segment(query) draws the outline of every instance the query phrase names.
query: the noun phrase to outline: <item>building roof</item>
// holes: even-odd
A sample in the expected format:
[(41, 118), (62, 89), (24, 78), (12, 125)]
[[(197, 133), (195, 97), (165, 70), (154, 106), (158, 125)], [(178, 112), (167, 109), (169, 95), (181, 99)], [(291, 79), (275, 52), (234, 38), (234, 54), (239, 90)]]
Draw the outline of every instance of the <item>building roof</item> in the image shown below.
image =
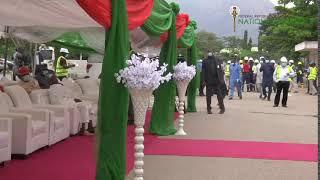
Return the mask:
[(317, 51), (318, 49), (318, 41), (303, 41), (305, 42), (301, 42), (301, 43), (296, 45), (295, 47), (295, 51)]

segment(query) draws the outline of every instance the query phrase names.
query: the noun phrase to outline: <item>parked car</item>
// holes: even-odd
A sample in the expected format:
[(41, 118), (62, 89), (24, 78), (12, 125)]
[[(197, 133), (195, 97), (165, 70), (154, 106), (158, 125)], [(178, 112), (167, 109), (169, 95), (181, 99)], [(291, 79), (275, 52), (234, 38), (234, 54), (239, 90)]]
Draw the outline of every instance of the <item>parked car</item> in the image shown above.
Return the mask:
[[(12, 70), (14, 65), (15, 64), (11, 61), (7, 61), (7, 70)], [(4, 63), (5, 59), (0, 58), (0, 72), (2, 72), (4, 68)]]

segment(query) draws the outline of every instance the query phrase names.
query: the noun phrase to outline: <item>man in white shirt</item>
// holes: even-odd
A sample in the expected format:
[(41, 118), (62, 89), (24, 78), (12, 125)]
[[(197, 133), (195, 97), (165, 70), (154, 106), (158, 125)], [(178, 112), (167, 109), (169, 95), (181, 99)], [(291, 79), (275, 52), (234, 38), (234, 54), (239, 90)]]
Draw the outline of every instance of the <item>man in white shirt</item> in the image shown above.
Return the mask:
[(289, 65), (288, 67), (288, 62), (286, 58), (287, 57), (282, 57), (280, 61), (281, 61), (281, 64), (277, 66), (274, 72), (273, 77), (274, 81), (275, 81), (277, 86), (277, 90), (274, 102), (274, 106), (272, 107), (278, 107), (280, 100), (281, 93), (283, 90), (282, 107), (287, 107), (287, 103), (288, 93), (290, 85), (290, 79), (292, 76), (293, 78), (295, 74), (293, 70)]
[(263, 61), (260, 61), (258, 65), (257, 63), (256, 70), (256, 86), (259, 93), (259, 98), (262, 99), (262, 97), (263, 93), (262, 88), (263, 72), (260, 71), (260, 69), (262, 65)]
[(48, 91), (51, 104), (62, 105), (73, 106), (77, 108), (77, 110), (80, 114), (80, 130), (79, 135), (92, 135), (94, 132), (92, 122), (90, 115), (92, 113), (93, 109), (92, 104), (89, 102), (83, 102), (79, 99), (77, 99), (73, 92), (64, 86), (60, 84), (53, 84), (55, 85), (51, 85), (49, 90)]

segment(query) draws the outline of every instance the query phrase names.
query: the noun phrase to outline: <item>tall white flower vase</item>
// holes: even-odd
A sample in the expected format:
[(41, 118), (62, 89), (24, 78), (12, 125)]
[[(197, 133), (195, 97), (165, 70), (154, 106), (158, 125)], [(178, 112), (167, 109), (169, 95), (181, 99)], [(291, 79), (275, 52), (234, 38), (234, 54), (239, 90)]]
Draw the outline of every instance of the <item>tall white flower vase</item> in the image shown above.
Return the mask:
[(135, 151), (134, 172), (134, 180), (144, 180), (143, 176), (144, 172), (143, 167), (144, 163), (143, 159), (144, 155), (144, 144), (143, 146), (144, 138), (144, 128), (146, 112), (149, 104), (149, 101), (153, 91), (152, 89), (141, 90), (137, 89), (129, 89), (133, 105), (134, 114), (135, 132)]
[(185, 95), (188, 85), (190, 81), (176, 81), (177, 86), (178, 90), (179, 101), (179, 114), (178, 129), (175, 135), (184, 136), (188, 134), (184, 131), (184, 109)]

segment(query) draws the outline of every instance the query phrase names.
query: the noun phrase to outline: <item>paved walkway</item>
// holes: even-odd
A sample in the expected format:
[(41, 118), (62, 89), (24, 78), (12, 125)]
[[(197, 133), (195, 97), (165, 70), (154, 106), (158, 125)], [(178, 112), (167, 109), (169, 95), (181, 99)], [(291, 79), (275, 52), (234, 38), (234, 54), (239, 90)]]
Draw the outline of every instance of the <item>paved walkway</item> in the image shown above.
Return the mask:
[[(204, 97), (197, 97), (197, 105), (199, 112), (186, 114), (185, 121), (185, 129), (188, 135), (183, 137), (173, 136), (161, 138), (168, 139), (215, 140), (262, 142), (287, 143), (294, 144), (317, 144), (317, 97), (313, 96), (309, 96), (302, 93), (290, 95), (288, 102), (288, 108), (272, 108), (273, 102), (263, 101), (257, 98), (257, 93), (245, 93), (243, 100), (233, 99), (235, 100), (225, 100), (226, 109), (226, 113), (222, 115), (217, 114), (218, 110), (217, 106), (213, 106), (214, 114), (210, 115), (206, 114), (206, 105)], [(153, 156), (149, 155), (145, 157), (145, 179), (156, 180), (307, 180), (316, 179), (317, 175), (317, 162), (261, 159), (221, 157), (200, 157), (195, 154), (194, 156), (161, 156), (157, 155)], [(213, 97), (213, 103), (217, 102), (215, 97)], [(278, 149), (271, 149), (276, 152)], [(128, 179), (132, 177), (131, 173)]]

